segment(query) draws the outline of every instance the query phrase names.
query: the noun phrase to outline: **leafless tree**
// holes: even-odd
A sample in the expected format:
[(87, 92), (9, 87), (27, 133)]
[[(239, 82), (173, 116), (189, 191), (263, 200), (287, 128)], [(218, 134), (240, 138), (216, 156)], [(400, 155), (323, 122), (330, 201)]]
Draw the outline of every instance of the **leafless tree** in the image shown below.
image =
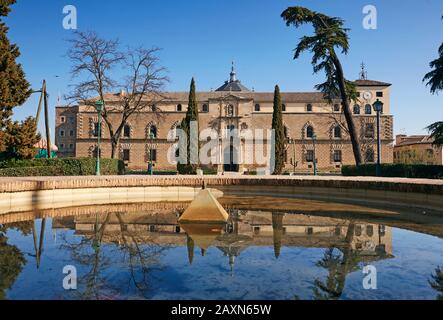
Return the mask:
[[(111, 144), (111, 157), (116, 159), (118, 147), (123, 130), (130, 117), (141, 111), (152, 111), (156, 116), (160, 116), (160, 110), (156, 104), (165, 98), (161, 93), (164, 86), (168, 81), (165, 68), (161, 66), (158, 56), (159, 48), (129, 48), (121, 51), (119, 41), (103, 39), (93, 32), (76, 32), (74, 38), (68, 40), (70, 47), (67, 54), (72, 64), (71, 75), (73, 79), (78, 79), (77, 83), (73, 85), (73, 90), (67, 98), (68, 101), (76, 102), (93, 107), (97, 99), (106, 102), (102, 114), (107, 127)], [(115, 72), (120, 66), (123, 70), (123, 76), (118, 80)]]

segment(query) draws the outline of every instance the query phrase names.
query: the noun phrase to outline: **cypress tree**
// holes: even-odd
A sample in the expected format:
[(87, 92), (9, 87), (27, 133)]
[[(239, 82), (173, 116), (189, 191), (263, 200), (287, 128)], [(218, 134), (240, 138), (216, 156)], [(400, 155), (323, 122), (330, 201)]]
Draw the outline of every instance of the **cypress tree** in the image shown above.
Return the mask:
[(282, 116), (282, 106), (279, 86), (276, 84), (274, 94), (273, 114), (272, 123), (272, 128), (275, 133), (275, 142), (273, 150), (274, 168), (273, 175), (278, 175), (282, 173), (284, 166), (285, 139), (284, 129), (283, 125)]
[(273, 240), (274, 246), (274, 254), (277, 259), (280, 255), (282, 243), (283, 227), (283, 214), (274, 212), (272, 214)]
[(177, 166), (178, 172), (181, 174), (194, 174), (198, 168), (198, 164), (192, 164), (191, 150), (197, 150), (197, 163), (198, 161), (199, 142), (198, 139), (199, 133), (197, 125), (197, 139), (191, 139), (191, 122), (194, 121), (198, 122), (198, 105), (196, 97), (196, 90), (195, 81), (192, 77), (190, 88), (188, 103), (188, 107), (186, 115), (184, 119), (182, 120), (180, 128), (185, 132), (187, 139), (186, 151), (187, 157), (187, 164), (182, 164), (178, 163)]
[(3, 17), (6, 17), (10, 11), (10, 6), (16, 2), (16, 0), (2, 0), (0, 3), (0, 152), (5, 151), (6, 147), (5, 135), (4, 131), (12, 114), (12, 109), (24, 103), (31, 93), (27, 80), (21, 66), (16, 61), (20, 54), (19, 49), (15, 44), (11, 44), (7, 36), (8, 28), (3, 21)]
[(194, 241), (188, 234), (187, 237), (187, 245), (188, 257), (189, 263), (191, 266), (194, 258), (194, 247), (195, 249)]

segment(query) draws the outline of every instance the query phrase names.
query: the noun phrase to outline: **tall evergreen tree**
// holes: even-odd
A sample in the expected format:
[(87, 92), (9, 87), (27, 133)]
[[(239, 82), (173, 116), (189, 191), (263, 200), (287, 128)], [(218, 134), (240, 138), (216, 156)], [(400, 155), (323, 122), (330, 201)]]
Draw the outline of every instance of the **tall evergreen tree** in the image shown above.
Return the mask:
[(279, 175), (282, 173), (284, 166), (285, 139), (284, 128), (282, 118), (282, 106), (279, 86), (276, 84), (274, 94), (273, 114), (272, 123), (272, 128), (275, 133), (275, 144), (273, 149), (274, 153), (273, 155), (274, 163), (274, 168), (273, 175)]
[(189, 263), (191, 266), (194, 258), (194, 247), (195, 249), (194, 241), (188, 234), (187, 237), (187, 245), (188, 257)]
[(272, 212), (272, 223), (273, 233), (274, 253), (276, 258), (279, 258), (281, 251), (282, 242), (283, 230), (283, 220), (284, 214), (276, 212)]
[[(430, 86), (430, 90), (432, 94), (436, 94), (440, 91), (443, 91), (443, 43), (439, 48), (438, 52), (440, 57), (430, 62), (430, 66), (432, 70), (426, 74), (423, 80), (427, 86)], [(434, 140), (434, 145), (443, 145), (443, 121), (438, 121), (426, 127), (431, 134), (431, 136)], [(443, 21), (443, 15), (442, 18)]]
[(11, 117), (13, 108), (24, 103), (31, 93), (29, 84), (25, 78), (25, 75), (20, 64), (19, 65), (16, 61), (20, 54), (19, 49), (15, 44), (11, 44), (7, 36), (8, 28), (3, 21), (3, 17), (6, 17), (10, 11), (10, 6), (16, 2), (16, 0), (1, 0), (0, 3), (0, 152), (5, 151), (6, 147), (6, 136), (4, 131)]
[[(198, 163), (191, 163), (192, 160), (194, 160), (193, 162), (198, 162), (199, 142), (198, 138), (199, 134), (198, 127), (198, 105), (196, 97), (196, 90), (195, 81), (192, 77), (190, 88), (187, 113), (185, 117), (182, 121), (180, 127), (185, 133), (187, 138), (187, 144), (180, 149), (180, 152), (184, 152), (183, 147), (186, 147), (186, 164), (178, 163), (177, 166), (178, 172), (181, 174), (194, 174), (198, 167)], [(193, 122), (197, 124), (197, 137), (191, 137), (191, 123)], [(193, 156), (198, 158), (196, 160)], [(194, 151), (194, 154), (191, 152)]]

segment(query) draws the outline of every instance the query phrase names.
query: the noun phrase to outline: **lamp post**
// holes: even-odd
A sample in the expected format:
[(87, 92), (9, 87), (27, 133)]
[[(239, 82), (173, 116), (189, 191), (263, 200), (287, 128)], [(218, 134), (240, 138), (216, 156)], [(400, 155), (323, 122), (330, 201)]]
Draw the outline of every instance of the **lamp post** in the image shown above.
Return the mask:
[(295, 143), (295, 139), (290, 139), (288, 140), (288, 144), (289, 144), (293, 146), (293, 160), (292, 158), (293, 171), (294, 175), (295, 175), (297, 163), (296, 160), (296, 154)]
[(317, 137), (315, 133), (314, 133), (312, 137), (313, 145), (313, 160), (314, 172), (314, 176), (318, 175), (317, 174), (317, 169), (316, 152), (316, 141)]
[(377, 159), (376, 172), (376, 176), (381, 176), (381, 150), (380, 129), (380, 115), (383, 109), (383, 103), (378, 99), (374, 102), (373, 107), (377, 114)]
[[(148, 171), (148, 175), (153, 175), (153, 167), (152, 152), (150, 148), (148, 152), (149, 152)], [(150, 132), (150, 138), (152, 144), (152, 140), (155, 138), (153, 132)]]
[(97, 148), (96, 167), (96, 176), (100, 176), (100, 164), (101, 150), (100, 146), (101, 134), (101, 114), (103, 109), (104, 103), (102, 100), (98, 100), (95, 104), (95, 108), (96, 108), (98, 114), (97, 133)]

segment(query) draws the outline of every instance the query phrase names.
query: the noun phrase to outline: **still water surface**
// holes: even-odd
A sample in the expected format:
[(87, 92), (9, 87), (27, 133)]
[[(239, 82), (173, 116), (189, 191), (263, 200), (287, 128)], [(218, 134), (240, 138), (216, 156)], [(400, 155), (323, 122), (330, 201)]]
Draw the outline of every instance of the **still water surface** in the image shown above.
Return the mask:
[[(179, 225), (176, 219), (187, 203), (161, 203), (72, 208), (0, 216), (0, 299), (432, 299), (443, 298), (443, 227), (441, 218), (434, 218), (433, 213), (417, 210), (382, 209), (317, 201), (270, 198), (226, 197), (219, 200), (231, 216), (227, 225)], [(66, 291), (63, 287), (63, 268), (69, 264), (77, 269), (78, 285), (77, 290)], [(377, 271), (377, 290), (363, 289), (363, 267), (373, 265)], [(409, 214), (417, 216), (417, 223), (411, 223)]]

